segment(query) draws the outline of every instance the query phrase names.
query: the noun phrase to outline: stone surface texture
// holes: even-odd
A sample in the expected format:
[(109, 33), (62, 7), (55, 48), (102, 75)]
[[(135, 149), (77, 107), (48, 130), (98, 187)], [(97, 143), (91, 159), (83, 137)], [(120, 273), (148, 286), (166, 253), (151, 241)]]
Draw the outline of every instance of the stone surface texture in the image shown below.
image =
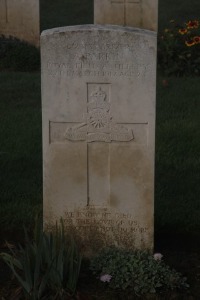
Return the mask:
[(156, 71), (156, 36), (154, 32), (118, 26), (85, 25), (59, 28), (44, 31), (41, 36), (42, 68), (42, 105), (43, 121), (44, 223), (46, 229), (51, 229), (57, 219), (63, 218), (66, 229), (76, 234), (83, 243), (86, 253), (90, 248), (93, 252), (106, 245), (116, 245), (128, 248), (147, 248), (152, 249), (153, 244), (154, 178), (155, 103)]
[(39, 0), (0, 0), (0, 34), (7, 36), (12, 36), (25, 41), (38, 47), (39, 45), (40, 28), (39, 21)]
[(110, 24), (135, 27), (146, 29), (149, 30), (157, 31), (158, 7), (158, 0), (94, 0), (94, 24)]

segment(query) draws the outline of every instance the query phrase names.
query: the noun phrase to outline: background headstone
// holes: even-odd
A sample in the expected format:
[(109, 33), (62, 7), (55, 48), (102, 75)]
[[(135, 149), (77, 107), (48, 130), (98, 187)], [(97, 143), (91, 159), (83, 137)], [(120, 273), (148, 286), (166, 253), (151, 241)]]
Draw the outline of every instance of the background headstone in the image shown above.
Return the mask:
[(0, 35), (2, 34), (6, 36), (12, 36), (25, 41), (36, 46), (39, 46), (40, 27), (39, 24), (39, 0), (0, 0)]
[(157, 31), (158, 5), (158, 0), (94, 0), (94, 24), (110, 24), (135, 27), (156, 31)]
[(45, 228), (50, 229), (62, 216), (66, 228), (75, 232), (84, 243), (85, 249), (98, 249), (106, 245), (112, 244), (129, 248), (152, 248), (153, 244), (154, 152), (155, 126), (156, 56), (156, 34), (152, 32), (143, 30), (126, 28), (118, 26), (104, 26), (86, 25), (58, 28), (44, 31), (41, 36), (42, 66), (42, 103), (43, 119), (44, 217)]

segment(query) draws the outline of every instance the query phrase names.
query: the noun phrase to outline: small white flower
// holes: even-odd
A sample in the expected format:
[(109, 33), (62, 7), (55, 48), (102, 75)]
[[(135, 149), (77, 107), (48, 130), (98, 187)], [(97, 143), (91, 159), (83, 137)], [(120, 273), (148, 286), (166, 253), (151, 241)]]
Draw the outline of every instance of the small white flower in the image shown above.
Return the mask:
[(159, 262), (162, 258), (164, 256), (160, 253), (155, 253), (153, 256), (155, 260), (159, 260)]
[(105, 274), (100, 276), (100, 280), (103, 282), (110, 282), (110, 281), (112, 277), (112, 276), (108, 274)]

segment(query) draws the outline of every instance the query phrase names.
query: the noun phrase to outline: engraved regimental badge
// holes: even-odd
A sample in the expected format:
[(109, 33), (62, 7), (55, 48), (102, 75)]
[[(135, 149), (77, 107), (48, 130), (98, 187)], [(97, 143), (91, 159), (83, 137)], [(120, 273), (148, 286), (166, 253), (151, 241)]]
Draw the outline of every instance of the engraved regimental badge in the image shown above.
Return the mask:
[(85, 122), (73, 127), (67, 129), (65, 133), (65, 138), (71, 141), (79, 141), (96, 142), (94, 141), (109, 142), (115, 141), (122, 142), (127, 142), (133, 140), (134, 136), (132, 130), (127, 128), (121, 124), (117, 124), (114, 122), (110, 111), (111, 107), (110, 103), (108, 101), (108, 96), (106, 92), (102, 90), (101, 86), (100, 86), (90, 94), (89, 98), (89, 102), (87, 106), (87, 113), (83, 115)]

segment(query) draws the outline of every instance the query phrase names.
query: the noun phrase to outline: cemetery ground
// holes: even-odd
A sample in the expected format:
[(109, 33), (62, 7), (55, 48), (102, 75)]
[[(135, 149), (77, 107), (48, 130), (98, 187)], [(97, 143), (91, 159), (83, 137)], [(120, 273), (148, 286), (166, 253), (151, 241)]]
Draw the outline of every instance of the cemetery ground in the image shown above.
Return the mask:
[[(186, 276), (191, 287), (190, 292), (193, 297), (188, 299), (199, 299), (200, 291), (200, 239), (199, 196), (200, 192), (199, 179), (200, 174), (199, 155), (200, 144), (199, 121), (200, 117), (199, 102), (200, 87), (198, 84), (199, 78), (178, 78), (174, 77), (166, 78), (158, 75), (157, 118), (156, 161), (155, 232), (155, 251), (161, 252), (168, 263)], [(1, 84), (0, 92), (1, 96), (0, 108), (2, 125), (0, 131), (2, 141), (4, 141), (1, 147), (1, 164), (3, 172), (1, 178), (1, 208), (0, 212), (1, 228), (1, 250), (5, 249), (5, 239), (11, 243), (23, 242), (23, 224), (31, 230), (36, 212), (42, 212), (42, 191), (41, 122), (40, 91), (40, 72), (29, 73), (11, 72), (0, 72)], [(91, 299), (118, 299), (116, 295), (104, 290), (104, 297), (100, 288), (96, 290), (86, 276), (79, 287), (90, 293)], [(0, 276), (2, 290), (10, 288), (9, 274), (1, 262)], [(83, 287), (83, 282), (87, 283), (87, 288)], [(182, 293), (179, 299), (184, 299)]]
[[(200, 206), (199, 202), (200, 188), (199, 180), (200, 176), (200, 132), (199, 128), (200, 112), (200, 105), (199, 98), (200, 92), (199, 77), (168, 77), (159, 71), (157, 80), (156, 139), (156, 167), (155, 190), (155, 252), (161, 252), (166, 262), (187, 277), (190, 285), (189, 291), (181, 292), (172, 292), (147, 299), (200, 299)], [(31, 66), (31, 62), (27, 59), (26, 63), (14, 64), (23, 53), (19, 51), (13, 53), (11, 48), (10, 57), (0, 63), (1, 68), (0, 77), (0, 117), (1, 121), (0, 134), (2, 143), (0, 152), (1, 168), (0, 184), (1, 188), (0, 213), (0, 251), (5, 251), (5, 240), (14, 245), (24, 242), (23, 225), (32, 233), (35, 213), (42, 214), (42, 157), (40, 75), (39, 68)], [(47, 28), (64, 25), (68, 16), (68, 25), (82, 23), (92, 23), (92, 1), (82, 1), (83, 5), (77, 0), (73, 0), (68, 6), (67, 16), (61, 16), (63, 2), (59, 0), (60, 13), (58, 18), (54, 10), (53, 1), (48, 0), (50, 4), (42, 20), (42, 28)], [(107, 289), (91, 275), (85, 264), (80, 275), (78, 287), (80, 299), (136, 299), (131, 295), (124, 294), (120, 292), (114, 292)], [(189, 19), (200, 7), (199, 0), (193, 0), (193, 5), (188, 6), (187, 1), (168, 1), (167, 6), (165, 1), (160, 1), (160, 25), (163, 29), (169, 20), (175, 17)], [(5, 264), (0, 260), (0, 299), (11, 300), (10, 294), (16, 287), (16, 282), (11, 279), (11, 275)], [(47, 1), (43, 0), (41, 4), (42, 12), (47, 6)], [(174, 10), (170, 10), (170, 4), (174, 6)], [(70, 14), (71, 6), (75, 10)], [(30, 71), (24, 70), (27, 66)], [(79, 15), (85, 20), (80, 20)]]

